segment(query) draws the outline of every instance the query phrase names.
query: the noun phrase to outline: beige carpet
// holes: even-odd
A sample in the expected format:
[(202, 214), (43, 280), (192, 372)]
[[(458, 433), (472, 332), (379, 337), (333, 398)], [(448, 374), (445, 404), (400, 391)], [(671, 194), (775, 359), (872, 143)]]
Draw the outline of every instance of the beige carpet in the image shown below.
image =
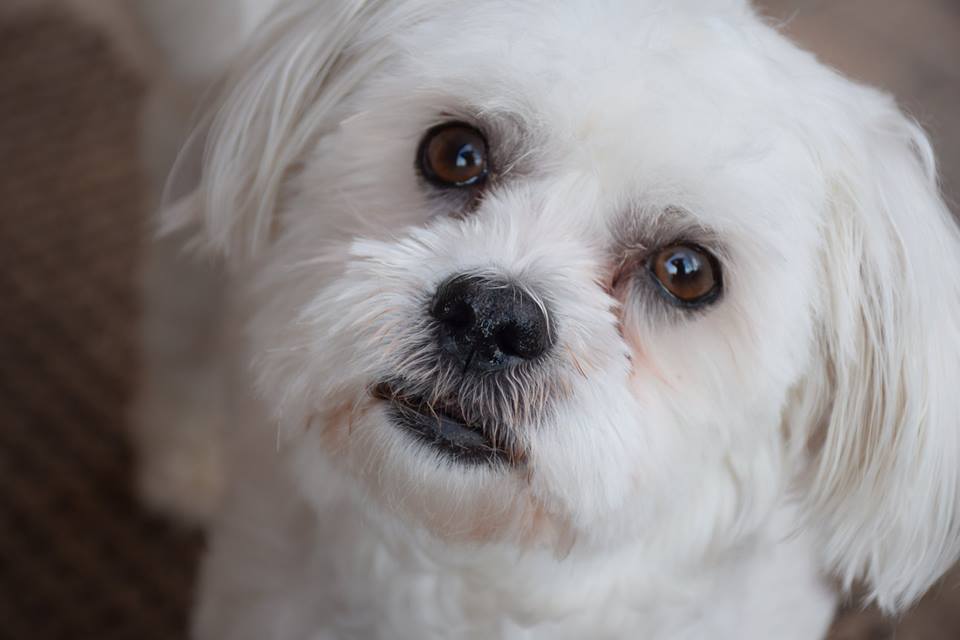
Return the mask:
[[(35, 17), (0, 24), (0, 398), (0, 638), (35, 640), (69, 639), (126, 640), (171, 639), (183, 637), (198, 541), (143, 513), (130, 493), (131, 458), (125, 435), (124, 412), (137, 376), (137, 358), (133, 335), (138, 310), (133, 275), (137, 260), (141, 218), (135, 144), (135, 119), (142, 87), (136, 78), (120, 69), (100, 37), (62, 19)], [(954, 577), (897, 628), (899, 640), (957, 640), (960, 636), (960, 577)], [(894, 626), (870, 612), (843, 616), (835, 631), (837, 640), (874, 640), (893, 637)]]

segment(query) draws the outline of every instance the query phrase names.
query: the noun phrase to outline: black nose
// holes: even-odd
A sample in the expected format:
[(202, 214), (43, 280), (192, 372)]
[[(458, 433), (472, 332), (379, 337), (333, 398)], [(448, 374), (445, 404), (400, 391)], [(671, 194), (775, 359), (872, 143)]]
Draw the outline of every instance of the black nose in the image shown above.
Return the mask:
[(501, 369), (523, 360), (532, 360), (544, 354), (552, 344), (550, 327), (544, 306), (516, 284), (470, 275), (460, 275), (447, 280), (438, 288), (431, 306), (431, 314), (439, 323), (439, 343), (442, 350), (452, 356), (466, 369), (477, 371), (492, 371)]

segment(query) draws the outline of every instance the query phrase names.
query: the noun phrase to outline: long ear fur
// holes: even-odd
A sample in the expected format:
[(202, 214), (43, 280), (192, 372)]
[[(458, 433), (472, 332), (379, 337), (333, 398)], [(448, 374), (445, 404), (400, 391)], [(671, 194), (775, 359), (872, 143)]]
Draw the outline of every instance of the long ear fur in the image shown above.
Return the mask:
[(316, 141), (337, 126), (336, 109), (360, 81), (387, 58), (386, 40), (373, 23), (385, 24), (384, 8), (394, 4), (384, 0), (284, 1), (261, 29), (262, 35), (239, 56), (182, 154), (168, 189), (185, 195), (167, 198), (172, 214), (165, 220), (165, 229), (180, 228), (190, 220), (200, 219), (204, 227), (203, 244), (238, 262), (255, 254), (270, 238), (284, 187), (297, 165)]
[(960, 482), (960, 233), (938, 191), (932, 148), (921, 129), (902, 115), (888, 97), (858, 88), (856, 102), (840, 140), (829, 175), (835, 176), (833, 208), (825, 228), (820, 372), (813, 374), (805, 389), (806, 420), (816, 431), (809, 436), (816, 451), (808, 494), (813, 514), (826, 534), (825, 555), (847, 585), (863, 578), (877, 603), (891, 612), (914, 602), (957, 558), (960, 548), (959, 492)]

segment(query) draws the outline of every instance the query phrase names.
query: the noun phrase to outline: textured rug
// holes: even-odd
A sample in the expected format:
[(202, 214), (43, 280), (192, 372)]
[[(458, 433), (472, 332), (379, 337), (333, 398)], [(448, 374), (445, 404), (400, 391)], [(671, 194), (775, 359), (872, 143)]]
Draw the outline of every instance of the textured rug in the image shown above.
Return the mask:
[[(66, 20), (47, 16), (0, 23), (0, 390), (0, 638), (26, 639), (169, 640), (183, 637), (199, 540), (143, 512), (131, 493), (131, 454), (125, 435), (125, 411), (137, 378), (137, 355), (133, 338), (137, 319), (137, 298), (134, 285), (142, 218), (136, 156), (136, 117), (142, 88), (138, 79), (118, 65), (101, 37)], [(877, 640), (896, 637), (900, 640), (955, 640), (960, 637), (960, 577), (954, 576), (897, 626), (872, 612), (843, 614), (835, 627), (835, 640)]]
[(25, 640), (68, 639), (168, 639), (182, 637), (197, 541), (142, 513), (130, 492), (131, 456), (125, 436), (125, 409), (136, 377), (137, 361), (133, 338), (137, 312), (133, 280), (141, 223), (136, 155), (136, 123), (140, 86), (114, 63), (101, 39), (62, 20), (38, 18), (0, 26), (0, 389), (0, 637)]

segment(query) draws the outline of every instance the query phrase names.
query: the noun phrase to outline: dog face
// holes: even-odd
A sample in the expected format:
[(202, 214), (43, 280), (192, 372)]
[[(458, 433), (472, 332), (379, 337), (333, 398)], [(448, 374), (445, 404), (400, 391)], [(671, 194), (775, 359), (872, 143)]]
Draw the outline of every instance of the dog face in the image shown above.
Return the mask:
[(307, 495), (325, 500), (311, 472), (321, 458), (337, 466), (379, 505), (447, 540), (571, 549), (640, 544), (660, 563), (692, 562), (757, 530), (791, 487), (824, 540), (825, 560), (848, 578), (866, 576), (885, 605), (910, 600), (942, 572), (956, 553), (956, 430), (960, 405), (947, 386), (959, 379), (958, 239), (936, 189), (926, 140), (883, 96), (846, 82), (788, 44), (740, 2), (690, 2), (455, 2), (291, 3), (282, 6), (262, 42), (239, 61), (205, 135), (209, 151), (198, 189), (175, 208), (174, 222), (191, 212), (204, 216), (206, 242), (230, 256), (246, 291), (259, 386), (286, 439)]

